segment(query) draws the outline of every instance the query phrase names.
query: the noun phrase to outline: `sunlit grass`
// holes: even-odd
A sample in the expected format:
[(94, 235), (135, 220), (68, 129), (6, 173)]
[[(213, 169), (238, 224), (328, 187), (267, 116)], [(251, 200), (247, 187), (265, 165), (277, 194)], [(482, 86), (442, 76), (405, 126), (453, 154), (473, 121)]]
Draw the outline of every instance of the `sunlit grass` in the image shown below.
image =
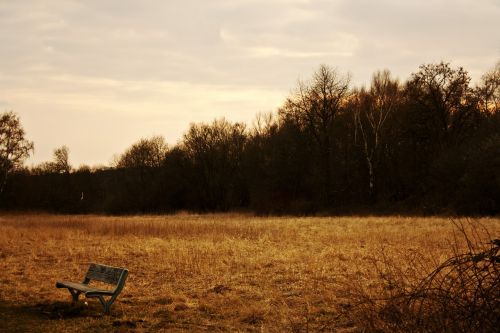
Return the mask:
[[(331, 330), (335, 327), (349, 329), (356, 324), (338, 317), (339, 307), (349, 303), (342, 286), (348, 278), (355, 277), (365, 285), (375, 284), (378, 277), (372, 266), (373, 258), (383, 251), (405, 263), (402, 253), (417, 252), (423, 254), (431, 267), (449, 257), (454, 230), (449, 220), (441, 218), (370, 217), (322, 217), (312, 218), (278, 217), (257, 217), (242, 215), (193, 215), (113, 217), (93, 216), (34, 215), (4, 215), (0, 219), (0, 311), (5, 313), (7, 326), (24, 325), (35, 331), (111, 330), (124, 323), (149, 330), (161, 330), (282, 331)], [(130, 274), (125, 289), (113, 306), (111, 317), (101, 317), (99, 303), (89, 300), (90, 308), (76, 316), (53, 320), (46, 309), (57, 302), (69, 302), (69, 293), (54, 287), (56, 280), (78, 281), (82, 278), (90, 261), (129, 268)], [(482, 219), (473, 222), (482, 224), (493, 234), (500, 234), (499, 219)]]

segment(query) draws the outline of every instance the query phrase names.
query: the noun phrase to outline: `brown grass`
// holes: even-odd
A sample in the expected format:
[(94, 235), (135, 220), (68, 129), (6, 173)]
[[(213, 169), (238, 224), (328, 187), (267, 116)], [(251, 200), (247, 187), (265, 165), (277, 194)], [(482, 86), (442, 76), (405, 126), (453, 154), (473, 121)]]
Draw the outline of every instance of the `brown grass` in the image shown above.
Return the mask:
[[(347, 285), (355, 289), (376, 293), (382, 281), (374, 260), (382, 255), (390, 257), (394, 266), (401, 270), (412, 263), (408, 257), (416, 256), (430, 271), (453, 253), (452, 244), (466, 249), (467, 244), (454, 241), (454, 225), (447, 219), (433, 218), (377, 217), (297, 218), (262, 218), (240, 215), (189, 215), (118, 217), (46, 215), (13, 215), (0, 216), (0, 331), (125, 331), (258, 331), (262, 332), (361, 331), (361, 323), (350, 309), (355, 307)], [(125, 289), (113, 306), (111, 316), (102, 316), (100, 305), (95, 299), (88, 300), (89, 306), (69, 307), (69, 292), (54, 287), (56, 280), (78, 281), (82, 278), (90, 261), (129, 268), (130, 274)], [(479, 223), (494, 236), (500, 234), (500, 219), (486, 218), (473, 222)]]

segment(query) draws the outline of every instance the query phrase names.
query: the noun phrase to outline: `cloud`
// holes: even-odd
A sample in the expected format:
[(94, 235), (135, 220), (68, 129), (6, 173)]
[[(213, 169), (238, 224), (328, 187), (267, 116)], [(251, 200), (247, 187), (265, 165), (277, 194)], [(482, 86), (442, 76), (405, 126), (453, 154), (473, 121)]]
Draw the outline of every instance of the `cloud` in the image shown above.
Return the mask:
[(328, 57), (350, 57), (354, 55), (359, 46), (359, 40), (353, 35), (344, 33), (340, 33), (330, 38), (326, 37), (324, 41), (315, 45), (309, 46), (305, 51), (298, 47), (294, 49), (281, 48), (268, 46), (258, 46), (246, 47), (242, 49), (243, 53), (248, 57), (263, 58), (271, 57), (294, 58), (313, 58), (320, 59)]
[(79, 163), (99, 164), (108, 161), (112, 154), (121, 152), (131, 143), (141, 137), (157, 134), (165, 136), (169, 143), (175, 143), (187, 129), (190, 122), (209, 122), (216, 118), (224, 117), (232, 121), (249, 122), (258, 111), (271, 111), (277, 107), (286, 96), (286, 91), (256, 88), (205, 84), (176, 81), (130, 81), (68, 75), (62, 74), (44, 77), (40, 76), (32, 80), (12, 77), (8, 80), (10, 84), (0, 88), (10, 99), (12, 104), (20, 115), (29, 137), (36, 143), (36, 152), (31, 161), (37, 163), (51, 158), (53, 149), (63, 144), (70, 147), (73, 160)]
[[(136, 139), (151, 132), (163, 134), (175, 142), (192, 121), (207, 121), (223, 115), (235, 120), (251, 119), (256, 112), (275, 109), (300, 77), (308, 77), (322, 62), (334, 66), (343, 72), (351, 71), (354, 84), (367, 83), (375, 70), (388, 68), (403, 80), (421, 64), (443, 60), (465, 66), (476, 79), (499, 60), (500, 4), (493, 0), (379, 0), (176, 0), (168, 1), (98, 0), (78, 1), (74, 0), (34, 1), (0, 1), (0, 98), (23, 117), (37, 147), (36, 161), (50, 158), (53, 148), (68, 143), (77, 163), (94, 160), (104, 162)], [(99, 145), (97, 152), (84, 147)], [(56, 136), (53, 128), (61, 129)]]
[(10, 109), (10, 105), (9, 102), (1, 100), (0, 101), (0, 112), (2, 112)]

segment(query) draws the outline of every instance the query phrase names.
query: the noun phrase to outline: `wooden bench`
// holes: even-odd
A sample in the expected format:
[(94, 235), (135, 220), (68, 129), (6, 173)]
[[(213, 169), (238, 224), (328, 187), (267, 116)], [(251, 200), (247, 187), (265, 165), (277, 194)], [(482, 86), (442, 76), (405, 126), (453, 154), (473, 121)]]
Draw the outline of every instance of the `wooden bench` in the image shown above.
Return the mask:
[[(57, 288), (67, 288), (72, 296), (72, 303), (75, 304), (78, 300), (80, 294), (84, 295), (88, 298), (93, 298), (98, 297), (104, 308), (104, 313), (109, 314), (111, 306), (118, 296), (124, 287), (125, 281), (128, 275), (128, 270), (123, 268), (119, 268), (93, 263), (91, 263), (84, 279), (82, 283), (69, 282), (65, 281), (55, 283)], [(103, 282), (114, 286), (114, 289), (102, 289), (89, 286), (92, 280)], [(104, 300), (107, 296), (111, 297), (108, 301)]]

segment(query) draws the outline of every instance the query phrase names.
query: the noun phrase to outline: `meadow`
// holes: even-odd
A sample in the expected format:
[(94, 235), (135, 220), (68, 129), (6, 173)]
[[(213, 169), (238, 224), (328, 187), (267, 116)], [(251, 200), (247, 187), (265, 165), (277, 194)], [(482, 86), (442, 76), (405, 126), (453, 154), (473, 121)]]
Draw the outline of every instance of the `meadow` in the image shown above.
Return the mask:
[[(211, 331), (232, 332), (355, 332), (363, 330), (357, 302), (360, 294), (377, 296), (384, 282), (384, 267), (396, 267), (402, 275), (424, 276), (459, 249), (468, 247), (457, 231), (457, 223), (474, 227), (474, 237), (487, 240), (500, 235), (500, 218), (458, 219), (453, 222), (448, 218), (398, 217), (260, 217), (240, 214), (204, 215), (131, 216), (123, 217), (83, 215), (4, 214), (0, 218), (0, 331), (60, 332), (119, 331), (155, 332)], [(110, 317), (102, 315), (102, 307), (95, 298), (74, 307), (70, 307), (70, 296), (67, 290), (54, 288), (57, 280), (81, 281), (90, 262), (128, 268), (130, 272), (125, 288), (112, 308)]]

